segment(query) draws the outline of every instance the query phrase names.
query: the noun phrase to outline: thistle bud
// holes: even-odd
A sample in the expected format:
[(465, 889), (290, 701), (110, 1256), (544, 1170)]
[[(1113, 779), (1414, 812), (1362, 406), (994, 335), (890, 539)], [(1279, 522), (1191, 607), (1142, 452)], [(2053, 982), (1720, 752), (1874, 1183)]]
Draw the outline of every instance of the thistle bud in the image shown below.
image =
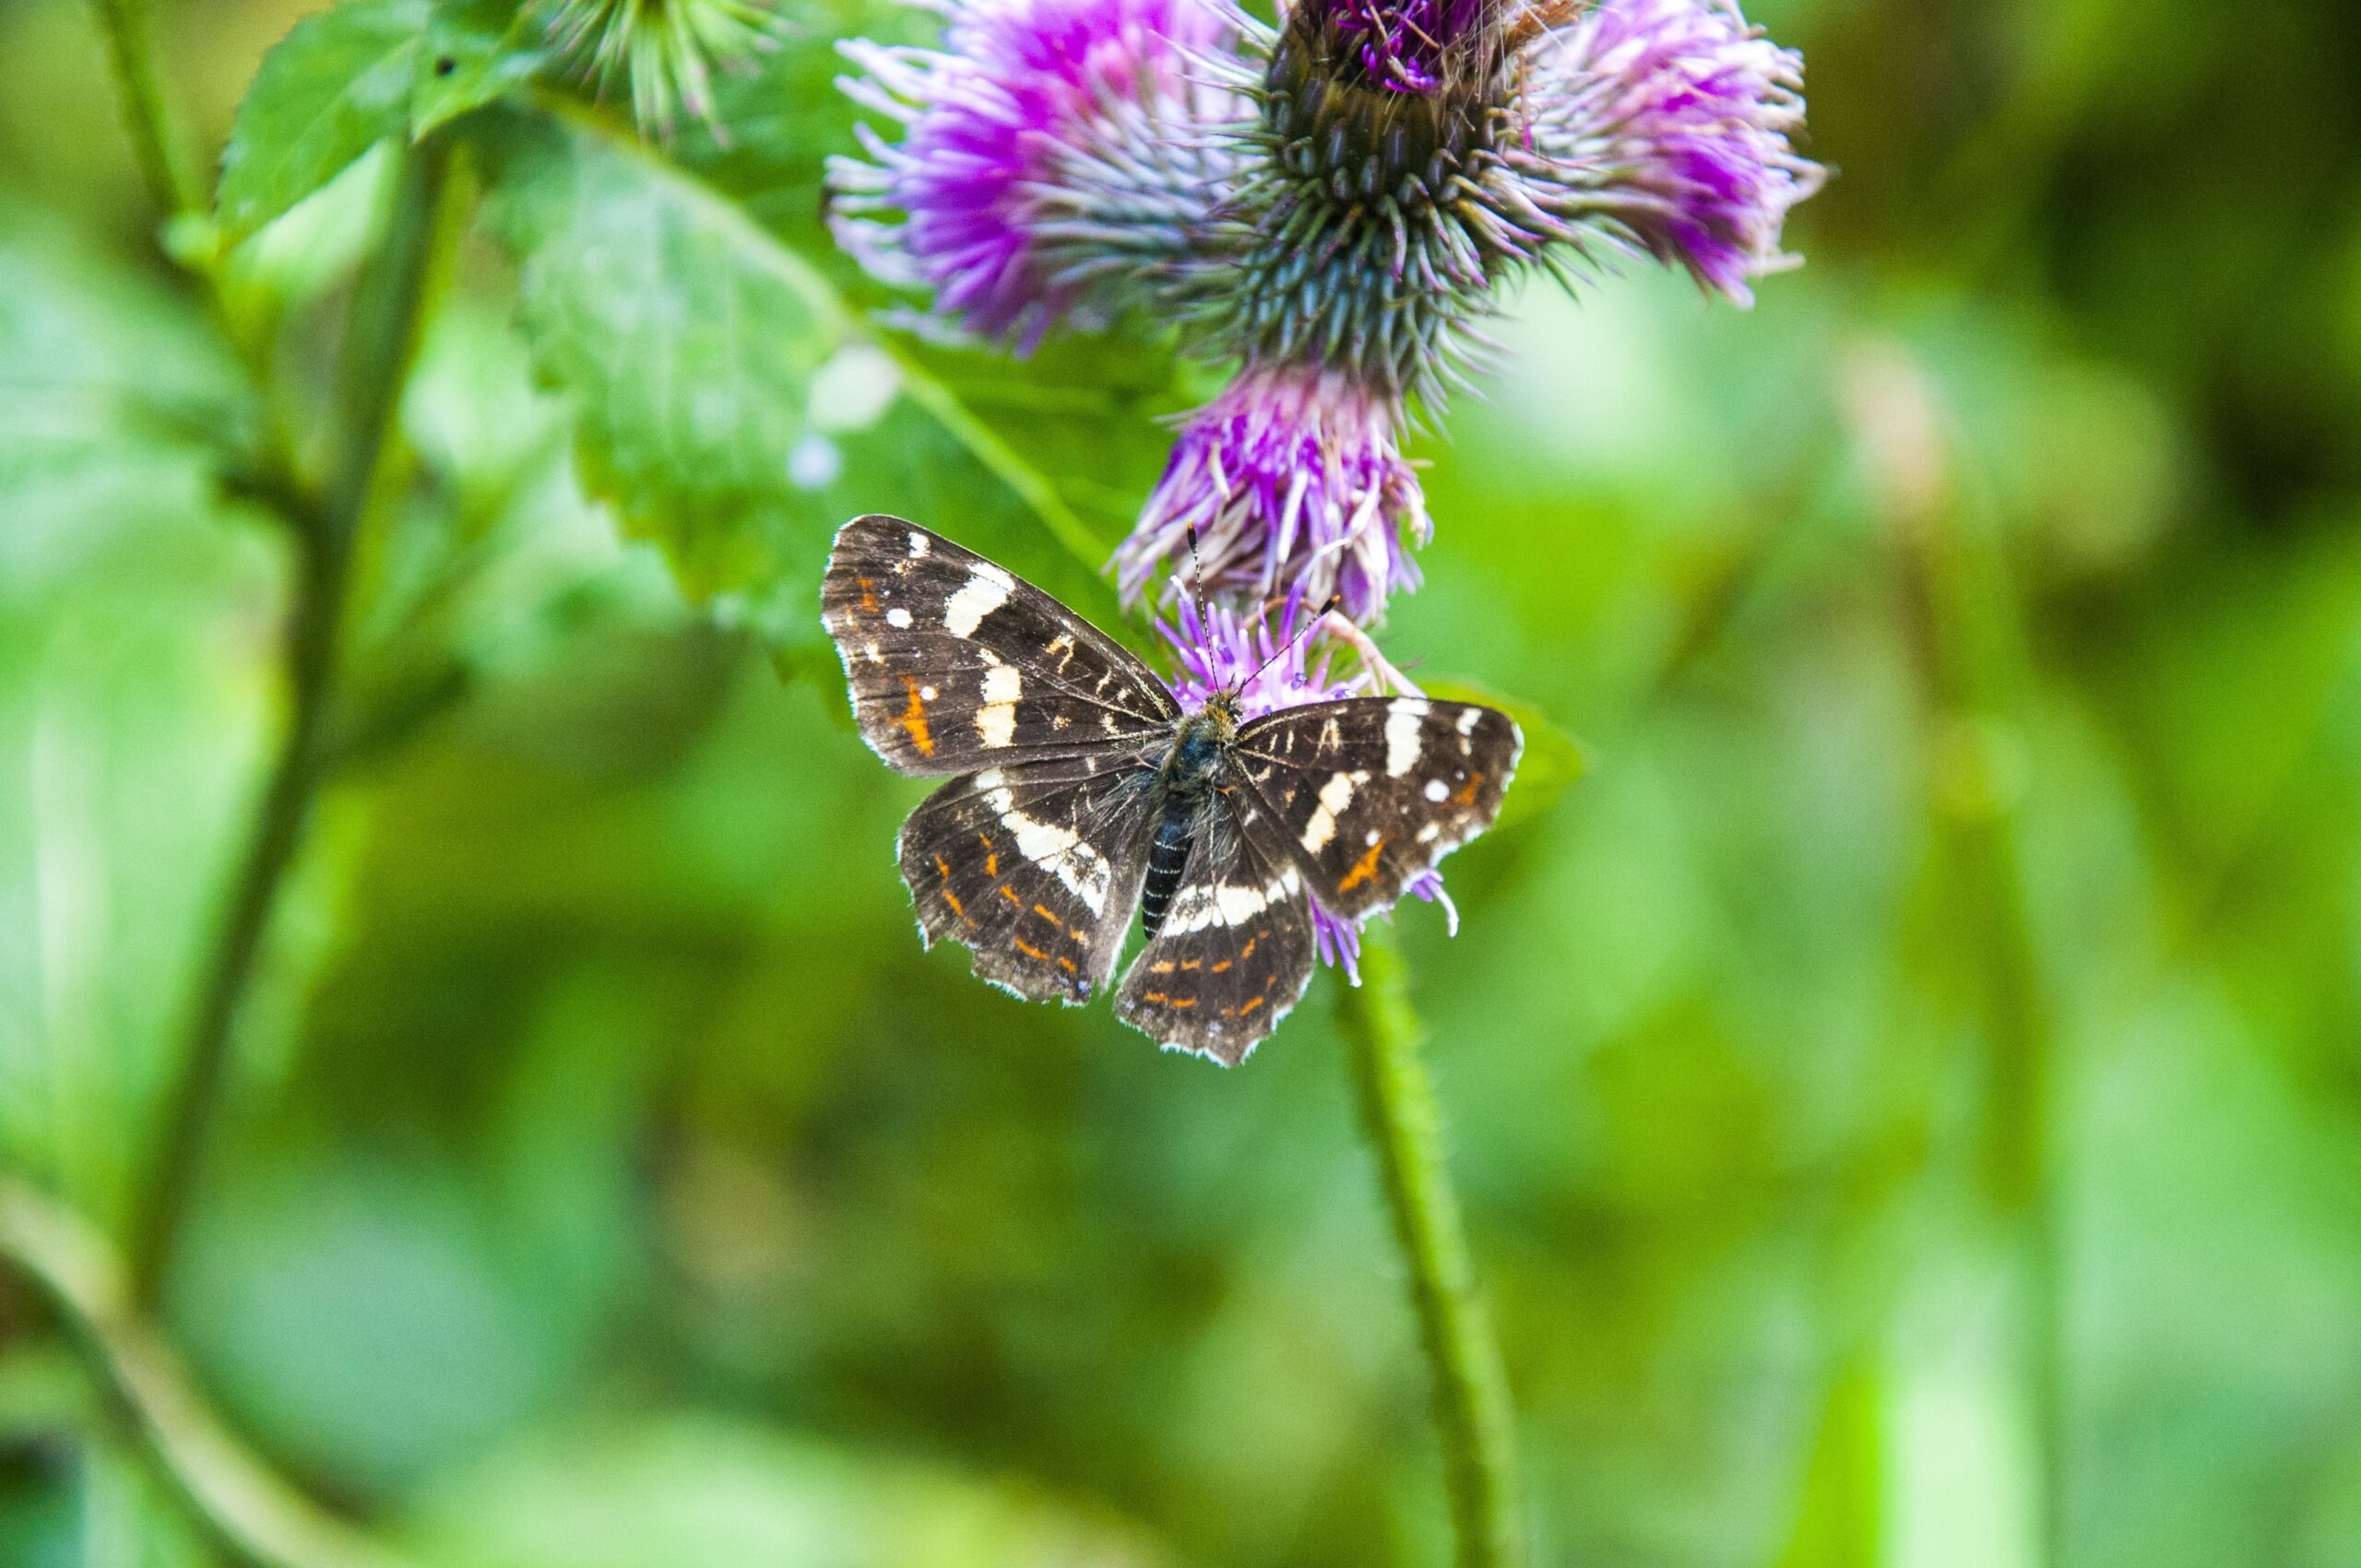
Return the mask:
[(604, 91), (619, 81), (628, 82), (635, 120), (643, 133), (670, 137), (681, 107), (721, 131), (715, 122), (711, 85), (712, 68), (742, 64), (774, 42), (779, 21), (768, 0), (545, 0), (546, 27), (560, 51)]

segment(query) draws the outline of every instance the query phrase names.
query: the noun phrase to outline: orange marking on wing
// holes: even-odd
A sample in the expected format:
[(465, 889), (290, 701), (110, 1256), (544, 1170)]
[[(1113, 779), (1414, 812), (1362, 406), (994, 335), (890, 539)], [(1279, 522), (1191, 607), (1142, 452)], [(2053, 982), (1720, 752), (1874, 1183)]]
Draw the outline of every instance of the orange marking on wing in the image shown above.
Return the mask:
[(1002, 885), (996, 889), (1002, 896), (1013, 904), (1021, 906), (1023, 901), (1008, 885)]
[(1143, 1000), (1154, 1003), (1166, 1003), (1169, 999), (1167, 994), (1162, 992), (1143, 992)]
[(1050, 911), (1037, 902), (1033, 907), (1033, 910), (1055, 928), (1063, 930), (1062, 922)]
[(1251, 938), (1245, 947), (1239, 955), (1239, 961), (1250, 958), (1259, 941), (1259, 937)]
[(1168, 974), (1173, 972), (1176, 966), (1172, 961), (1167, 960), (1150, 965), (1150, 972), (1159, 974)]
[(1337, 884), (1339, 892), (1347, 892), (1362, 882), (1370, 880), (1375, 874), (1379, 859), (1386, 842), (1382, 837), (1370, 847)]
[(1202, 966), (1202, 960), (1196, 959), (1180, 961), (1179, 968), (1183, 970), (1192, 971), (1199, 969)]
[(1183, 1010), (1193, 1007), (1198, 1004), (1199, 999), (1193, 997), (1183, 999), (1171, 999), (1168, 1004), (1177, 1010)]
[(1479, 771), (1473, 774), (1465, 789), (1450, 797), (1452, 803), (1463, 806), (1470, 806), (1474, 803), (1477, 792), (1487, 775)]
[(1258, 995), (1246, 1003), (1240, 1005), (1237, 1012), (1241, 1016), (1263, 1005), (1265, 1000), (1265, 996)]
[(941, 885), (938, 889), (943, 900), (963, 921), (967, 921), (962, 902), (947, 886), (950, 868), (943, 856), (936, 855), (932, 858), (937, 868)]
[(1069, 957), (1062, 956), (1057, 960), (1059, 966), (1070, 973), (1078, 973), (1078, 969), (1073, 960)]
[(873, 593), (873, 580), (865, 577), (858, 579), (861, 591), (861, 608), (864, 612), (873, 614), (878, 612), (878, 603)]
[(1050, 955), (1032, 946), (1020, 939), (1015, 941), (1014, 944), (1019, 951), (1027, 956), (1038, 961), (1046, 962), (1050, 960)]
[(923, 755), (931, 756), (934, 748), (927, 718), (925, 703), (919, 695), (919, 683), (914, 677), (903, 676), (908, 695), (908, 707), (896, 722), (909, 733), (913, 743)]
[(1233, 966), (1234, 960), (1226, 959), (1212, 966), (1210, 972), (1217, 974), (1225, 971)]

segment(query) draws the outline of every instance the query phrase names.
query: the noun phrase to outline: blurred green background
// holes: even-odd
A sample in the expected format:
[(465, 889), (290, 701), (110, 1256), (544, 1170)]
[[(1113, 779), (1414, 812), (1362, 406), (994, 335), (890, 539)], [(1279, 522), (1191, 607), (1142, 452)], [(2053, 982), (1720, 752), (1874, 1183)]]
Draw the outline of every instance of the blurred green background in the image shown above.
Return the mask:
[[(1438, 536), (1384, 639), (1398, 661), (1533, 701), (1584, 747), (1580, 781), (1451, 862), (1462, 934), (1422, 906), (1402, 917), (1480, 1272), (1503, 1334), (1539, 1562), (1979, 1568), (2361, 1563), (2361, 32), (2329, 0), (1766, 0), (1751, 14), (1808, 57), (1813, 152), (1837, 172), (1787, 231), (1807, 263), (1738, 313), (1653, 271), (1524, 298), (1506, 381), (1422, 444)], [(1422, 1368), (1331, 1019), (1328, 984), (1241, 1070), (1162, 1055), (1107, 1016), (1015, 1004), (918, 946), (888, 847), (920, 787), (892, 779), (845, 730), (805, 612), (823, 522), (755, 578), (671, 564), (583, 497), (565, 398), (535, 389), (500, 252), (465, 242), (401, 412), (409, 482), (365, 564), (332, 773), (236, 1030), (236, 1069), (160, 1324), (219, 1415), (279, 1473), (423, 1563), (466, 1568), (1438, 1563), (1449, 1551)], [(0, 0), (0, 1164), (121, 1237), (279, 724), (283, 540), (215, 471), (239, 374), (193, 288), (164, 260), (85, 6)], [(0, 1565), (201, 1565), (221, 1561), (27, 1289), (0, 1285)], [(943, 371), (1041, 427), (1036, 459), (1108, 540), (1156, 472), (1154, 425), (1198, 388), (1145, 341)], [(680, 158), (817, 259), (816, 158), (849, 147), (827, 35), (900, 25), (843, 5), (730, 91), (731, 147), (691, 132)], [(291, 423), (313, 421), (374, 196), (364, 168), (259, 242)], [(191, 0), (160, 16), (167, 87), (209, 160), (264, 50), (304, 8), (285, 0)], [(957, 483), (925, 492), (891, 442), (820, 508), (900, 507), (1071, 593), (1080, 574), (1044, 532), (990, 519)]]

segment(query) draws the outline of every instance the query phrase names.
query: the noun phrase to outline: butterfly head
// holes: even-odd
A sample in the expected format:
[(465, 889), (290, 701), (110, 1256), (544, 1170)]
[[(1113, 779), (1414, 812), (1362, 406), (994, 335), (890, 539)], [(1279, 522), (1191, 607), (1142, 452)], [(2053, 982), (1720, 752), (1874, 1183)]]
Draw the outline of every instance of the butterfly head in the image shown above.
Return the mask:
[(1177, 794), (1192, 795), (1221, 787), (1227, 766), (1228, 747), (1236, 735), (1240, 722), (1239, 694), (1233, 687), (1216, 691), (1200, 709), (1184, 717), (1180, 722), (1165, 769), (1166, 782)]

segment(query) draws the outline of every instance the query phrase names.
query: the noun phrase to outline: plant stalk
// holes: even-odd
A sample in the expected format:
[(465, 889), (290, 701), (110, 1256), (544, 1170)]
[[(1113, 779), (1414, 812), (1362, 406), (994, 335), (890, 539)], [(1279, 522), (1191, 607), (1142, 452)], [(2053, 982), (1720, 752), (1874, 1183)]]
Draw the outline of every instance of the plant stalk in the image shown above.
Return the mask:
[(204, 210), (204, 193), (192, 173), (172, 120), (165, 106), (155, 63), (148, 0), (90, 0), (108, 46), (111, 66), (123, 98), (123, 110), (139, 168), (153, 202), (169, 218)]
[(1348, 1048), (1365, 1134), (1377, 1159), (1394, 1227), (1408, 1272), (1409, 1293), (1432, 1379), (1434, 1409), (1460, 1568), (1517, 1568), (1526, 1558), (1516, 1495), (1513, 1411), (1499, 1343), (1476, 1283), (1456, 1197), (1448, 1174), (1439, 1106), (1422, 1058), (1424, 1030), (1409, 1001), (1407, 967), (1391, 928), (1380, 922), (1363, 932), (1360, 963), (1362, 985), (1338, 988), (1337, 1024)]
[[(1945, 903), (1958, 937), (1953, 944), (1969, 1007), (1983, 1045), (1984, 1102), (1977, 1157), (1979, 1186), (1994, 1218), (2005, 1226), (2017, 1297), (2016, 1373), (2024, 1405), (2035, 1473), (2031, 1526), (2036, 1564), (2063, 1562), (2070, 1485), (2068, 1360), (2063, 1306), (2068, 1265), (2060, 1242), (2053, 1133), (2059, 1114), (2059, 1039), (2044, 982), (2023, 866), (2021, 796), (2029, 784), (2003, 765), (2005, 737), (2019, 745), (2025, 658), (2019, 594), (2005, 554), (1965, 511), (1939, 449), (1930, 480), (1897, 485), (1889, 508), (1903, 620), (1918, 667), (1932, 766), (1929, 803)], [(1895, 387), (1933, 406), (1933, 391), (1907, 362)]]
[(0, 1176), (0, 1258), (34, 1288), (68, 1331), (78, 1351), (147, 1455), (216, 1542), (238, 1562), (257, 1568), (403, 1568), (399, 1561), (315, 1505), (259, 1463), (218, 1420), (194, 1391), (178, 1361), (132, 1305), (123, 1272), (102, 1241), (81, 1217), (14, 1178)]
[(203, 984), (177, 1082), (169, 1099), (163, 1141), (136, 1218), (129, 1265), (133, 1302), (145, 1309), (159, 1298), (228, 1078), (235, 1025), (282, 882), (300, 848), (321, 778), (337, 686), (354, 550), (394, 446), (399, 396), (417, 349), (442, 221), (440, 212), (448, 170), (448, 148), (433, 140), (404, 151), (386, 240), (356, 283), (338, 373), (339, 462), (320, 526), (296, 533), (293, 592), (284, 647), (291, 711)]

